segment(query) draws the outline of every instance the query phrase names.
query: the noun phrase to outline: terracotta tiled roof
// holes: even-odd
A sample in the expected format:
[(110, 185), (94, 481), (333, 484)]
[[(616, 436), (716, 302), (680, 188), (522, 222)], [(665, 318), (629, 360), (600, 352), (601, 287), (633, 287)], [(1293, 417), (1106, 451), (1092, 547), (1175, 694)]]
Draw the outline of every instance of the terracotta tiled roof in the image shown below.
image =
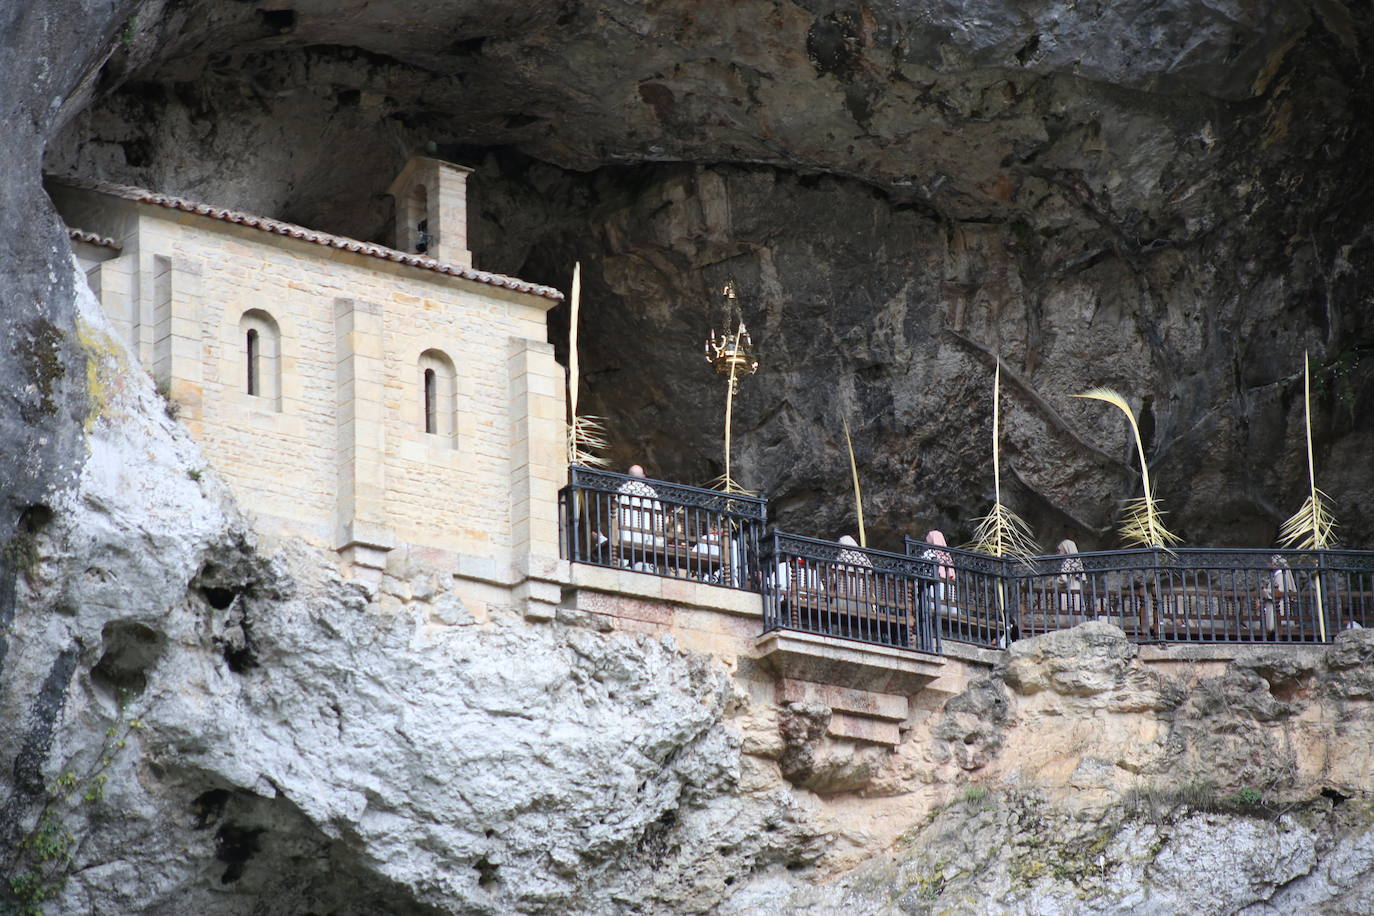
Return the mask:
[(432, 258), (400, 251), (380, 245), (321, 232), (278, 220), (257, 216), (135, 187), (94, 180), (52, 176), (50, 181), (71, 187), (93, 191), (127, 200), (193, 213), (225, 222), (237, 224), (321, 245), (404, 264), (485, 284), (559, 301), (564, 299), (563, 294), (554, 288), (464, 266), (442, 263)]
[(99, 235), (95, 233), (70, 227), (67, 232), (72, 240), (85, 242), (90, 244), (109, 248), (119, 252), (123, 246), (112, 238)]

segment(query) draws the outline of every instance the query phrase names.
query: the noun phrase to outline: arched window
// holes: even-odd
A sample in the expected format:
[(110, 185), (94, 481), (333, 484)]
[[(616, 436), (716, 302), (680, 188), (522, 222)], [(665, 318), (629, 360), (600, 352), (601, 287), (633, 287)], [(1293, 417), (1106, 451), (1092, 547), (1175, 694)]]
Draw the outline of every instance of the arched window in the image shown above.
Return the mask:
[(453, 363), (445, 353), (435, 348), (423, 352), (418, 360), (420, 408), (420, 428), (427, 434), (451, 439), (455, 438), (457, 428), (456, 417), (457, 400), (456, 391), (456, 373)]
[(280, 410), (280, 332), (277, 324), (270, 314), (260, 309), (250, 309), (241, 316), (239, 324), (239, 341), (243, 390), (249, 395), (264, 400), (270, 409)]
[(423, 387), (424, 421), (425, 432), (432, 434), (437, 432), (438, 418), (438, 391), (436, 371), (432, 368), (424, 368), (423, 373)]
[(261, 350), (258, 329), (250, 327), (246, 333), (245, 351), (246, 355), (246, 390), (249, 395), (259, 395), (261, 391), (260, 373), (261, 369)]

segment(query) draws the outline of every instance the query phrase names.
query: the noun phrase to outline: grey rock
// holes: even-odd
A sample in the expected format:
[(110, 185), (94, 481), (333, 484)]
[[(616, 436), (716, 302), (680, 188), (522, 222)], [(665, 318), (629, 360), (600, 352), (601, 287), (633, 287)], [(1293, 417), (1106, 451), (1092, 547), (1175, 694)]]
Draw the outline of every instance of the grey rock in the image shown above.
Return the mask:
[[(1357, 281), (1374, 254), (1365, 240), (1369, 144), (1361, 117), (1371, 91), (1361, 69), (1374, 37), (1369, 9), (1329, 2), (1008, 3), (958, 0), (917, 7), (885, 0), (858, 8), (670, 2), (648, 10), (613, 0), (575, 5), (387, 2), (297, 3), (288, 11), (198, 1), (148, 4), (110, 51), (97, 98), (48, 142), (47, 168), (154, 187), (371, 240), (388, 239), (387, 184), (409, 153), (434, 153), (474, 164), (472, 241), (479, 265), (565, 286), (573, 259), (585, 264), (584, 396), (588, 411), (608, 417), (615, 463), (641, 462), (662, 476), (699, 483), (720, 473), (718, 380), (701, 365), (696, 342), (724, 320), (715, 291), (734, 275), (764, 360), (760, 376), (745, 384), (735, 413), (738, 474), (772, 496), (781, 526), (826, 536), (852, 528), (839, 419), (848, 417), (868, 486), (868, 529), (875, 544), (897, 547), (900, 536), (938, 526), (961, 539), (990, 502), (989, 396), (994, 352), (1004, 358), (1004, 492), (1048, 544), (1069, 533), (1084, 547), (1113, 546), (1121, 501), (1138, 491), (1132, 443), (1118, 415), (1070, 397), (1095, 382), (1121, 387), (1139, 413), (1159, 495), (1190, 544), (1265, 545), (1304, 496), (1300, 367), (1305, 349), (1315, 358), (1317, 463), (1352, 545), (1374, 534), (1367, 473), (1373, 371)], [(561, 348), (565, 315), (556, 311), (550, 336)]]

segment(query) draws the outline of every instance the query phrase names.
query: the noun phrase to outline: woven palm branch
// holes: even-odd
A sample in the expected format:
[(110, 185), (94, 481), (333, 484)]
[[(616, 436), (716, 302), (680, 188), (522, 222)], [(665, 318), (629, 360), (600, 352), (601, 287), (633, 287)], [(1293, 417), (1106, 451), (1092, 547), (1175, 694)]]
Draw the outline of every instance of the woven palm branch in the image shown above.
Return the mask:
[(996, 502), (987, 514), (975, 520), (977, 525), (972, 540), (967, 549), (1001, 557), (1010, 557), (1025, 561), (1039, 554), (1039, 548), (1029, 524), (1001, 502)]
[(1306, 442), (1309, 477), (1309, 493), (1302, 506), (1294, 515), (1284, 522), (1278, 539), (1284, 547), (1307, 550), (1331, 548), (1335, 542), (1335, 532), (1338, 526), (1332, 508), (1332, 499), (1316, 486), (1312, 440), (1309, 357), (1305, 352), (1304, 363), (1304, 385)]
[(580, 308), (580, 262), (576, 262), (572, 282), (570, 309), (568, 395), (569, 414), (571, 419), (567, 426), (566, 442), (567, 458), (570, 464), (578, 464), (590, 467), (608, 467), (610, 462), (598, 453), (607, 447), (604, 418), (596, 416), (578, 416), (578, 405), (580, 370), (578, 339)]
[(576, 416), (567, 429), (567, 443), (568, 461), (573, 464), (602, 468), (609, 467), (610, 462), (598, 453), (608, 445), (605, 435), (604, 418), (590, 415)]
[(1285, 548), (1303, 550), (1328, 549), (1335, 544), (1335, 532), (1338, 526), (1331, 508), (1331, 498), (1320, 489), (1313, 489), (1298, 512), (1284, 522), (1279, 535), (1279, 542)]
[(743, 487), (729, 475), (722, 474), (708, 482), (707, 486), (708, 488), (731, 494), (747, 496), (756, 496), (756, 492)]
[(968, 545), (968, 549), (1000, 557), (1012, 557), (1025, 561), (1038, 554), (1039, 548), (1029, 524), (1002, 502), (1000, 486), (1000, 357), (995, 370), (993, 408), (993, 453), (995, 496), (994, 506), (987, 514), (975, 520), (976, 526), (972, 542)]
[(1119, 533), (1123, 540), (1128, 544), (1144, 547), (1157, 547), (1167, 550), (1174, 545), (1181, 543), (1181, 539), (1165, 527), (1162, 520), (1166, 514), (1152, 498), (1143, 496), (1126, 500), (1123, 518)]
[(1143, 443), (1136, 418), (1132, 409), (1122, 396), (1114, 390), (1106, 388), (1096, 388), (1073, 397), (1103, 401), (1117, 407), (1126, 415), (1136, 442), (1142, 476), (1143, 496), (1129, 500), (1126, 504), (1124, 520), (1119, 532), (1123, 540), (1129, 545), (1160, 548), (1168, 551), (1172, 545), (1181, 543), (1181, 538), (1169, 531), (1163, 522), (1164, 512), (1153, 495)]

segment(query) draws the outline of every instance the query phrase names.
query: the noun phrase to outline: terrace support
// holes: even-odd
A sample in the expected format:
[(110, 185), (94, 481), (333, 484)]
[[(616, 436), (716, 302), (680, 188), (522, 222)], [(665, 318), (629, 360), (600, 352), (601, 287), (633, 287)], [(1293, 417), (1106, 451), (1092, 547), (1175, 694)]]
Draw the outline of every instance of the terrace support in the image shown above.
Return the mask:
[(758, 662), (779, 677), (777, 702), (819, 704), (832, 709), (827, 731), (834, 736), (893, 746), (900, 742), (902, 726), (911, 716), (910, 697), (947, 673), (948, 662), (938, 655), (801, 632), (774, 630), (759, 638), (754, 645)]

